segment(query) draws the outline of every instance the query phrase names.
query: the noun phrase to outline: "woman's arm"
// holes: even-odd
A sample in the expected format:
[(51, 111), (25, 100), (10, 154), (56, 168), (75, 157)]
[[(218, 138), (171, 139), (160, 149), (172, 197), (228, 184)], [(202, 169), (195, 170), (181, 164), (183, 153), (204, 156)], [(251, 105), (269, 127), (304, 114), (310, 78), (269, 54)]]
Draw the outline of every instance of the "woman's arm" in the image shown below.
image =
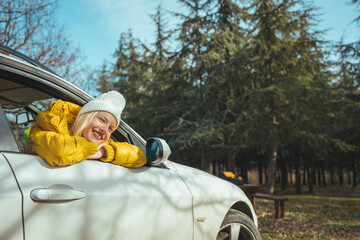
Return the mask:
[(88, 142), (85, 138), (81, 137), (76, 137), (68, 135), (58, 133), (50, 131), (44, 131), (40, 130), (37, 126), (33, 126), (32, 131), (29, 137), (28, 141), (28, 145), (24, 151), (31, 153), (35, 153), (46, 160), (50, 165), (55, 166), (65, 166), (74, 164), (83, 160), (94, 154), (98, 151), (97, 147), (94, 143)]
[(106, 150), (106, 156), (101, 158), (100, 160), (106, 162), (111, 162), (111, 163), (127, 167), (136, 168), (143, 166), (147, 161), (146, 156), (142, 149), (134, 145), (124, 142), (114, 142), (114, 141), (110, 139), (108, 143), (101, 148)]

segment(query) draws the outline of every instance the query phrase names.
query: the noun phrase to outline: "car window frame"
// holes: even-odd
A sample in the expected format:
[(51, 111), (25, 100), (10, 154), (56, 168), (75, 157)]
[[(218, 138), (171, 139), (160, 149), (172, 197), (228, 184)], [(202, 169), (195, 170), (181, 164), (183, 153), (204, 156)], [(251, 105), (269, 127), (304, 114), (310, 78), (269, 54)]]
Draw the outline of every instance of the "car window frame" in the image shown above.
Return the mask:
[[(82, 106), (89, 101), (93, 99), (90, 95), (73, 84), (63, 79), (57, 75), (46, 71), (28, 63), (0, 54), (0, 77), (13, 82), (24, 85), (24, 86), (35, 89), (50, 96), (48, 98), (54, 98), (72, 102)], [(119, 126), (112, 135), (115, 140), (120, 141), (124, 141), (125, 138), (128, 143), (138, 146), (146, 153), (146, 141), (134, 130), (127, 124), (121, 120)], [(164, 163), (157, 165), (151, 165), (154, 166), (167, 168)]]

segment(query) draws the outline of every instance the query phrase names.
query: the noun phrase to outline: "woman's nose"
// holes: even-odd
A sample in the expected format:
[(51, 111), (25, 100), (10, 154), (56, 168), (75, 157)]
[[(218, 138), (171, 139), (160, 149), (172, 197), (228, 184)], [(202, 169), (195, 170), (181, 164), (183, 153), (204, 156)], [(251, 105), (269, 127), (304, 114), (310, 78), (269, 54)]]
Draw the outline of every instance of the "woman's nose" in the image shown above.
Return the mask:
[(100, 129), (102, 134), (106, 134), (109, 130), (110, 132), (109, 128), (110, 130), (110, 126), (107, 124), (103, 124), (105, 125), (100, 126)]
[(103, 134), (107, 131), (105, 131), (106, 127), (103, 125), (99, 127), (99, 130), (101, 134)]

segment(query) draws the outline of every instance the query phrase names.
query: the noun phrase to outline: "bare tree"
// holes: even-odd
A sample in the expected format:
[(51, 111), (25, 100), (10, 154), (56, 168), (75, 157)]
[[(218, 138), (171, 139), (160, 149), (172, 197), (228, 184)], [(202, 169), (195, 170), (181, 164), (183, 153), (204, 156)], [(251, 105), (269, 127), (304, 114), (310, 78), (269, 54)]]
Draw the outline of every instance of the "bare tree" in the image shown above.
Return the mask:
[(84, 70), (79, 64), (82, 60), (81, 54), (79, 48), (74, 46), (68, 39), (62, 26), (58, 24), (57, 19), (55, 14), (58, 7), (58, 0), (48, 1), (50, 0), (0, 0), (0, 43), (25, 54), (50, 68), (66, 79), (75, 82), (81, 75)]

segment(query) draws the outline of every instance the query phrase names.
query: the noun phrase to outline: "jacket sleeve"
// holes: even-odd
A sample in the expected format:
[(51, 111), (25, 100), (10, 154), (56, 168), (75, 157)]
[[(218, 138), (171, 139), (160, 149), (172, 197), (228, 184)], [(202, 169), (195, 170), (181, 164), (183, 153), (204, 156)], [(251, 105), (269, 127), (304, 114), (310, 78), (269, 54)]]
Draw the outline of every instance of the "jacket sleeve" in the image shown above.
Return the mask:
[(74, 164), (81, 161), (85, 159), (91, 155), (97, 152), (97, 148), (96, 144), (89, 142), (83, 137), (79, 137), (62, 134), (50, 131), (46, 131), (40, 130), (37, 126), (33, 126), (32, 131), (34, 130), (34, 133), (30, 135), (28, 145), (26, 151), (31, 153), (35, 153), (47, 161), (50, 165), (55, 166), (65, 166)]
[(146, 157), (144, 153), (141, 148), (138, 147), (125, 142), (114, 142), (114, 141), (110, 139), (107, 145), (102, 146), (106, 151), (106, 157), (99, 160), (106, 162), (108, 162), (126, 167), (135, 168), (137, 168), (143, 166), (147, 161)]

